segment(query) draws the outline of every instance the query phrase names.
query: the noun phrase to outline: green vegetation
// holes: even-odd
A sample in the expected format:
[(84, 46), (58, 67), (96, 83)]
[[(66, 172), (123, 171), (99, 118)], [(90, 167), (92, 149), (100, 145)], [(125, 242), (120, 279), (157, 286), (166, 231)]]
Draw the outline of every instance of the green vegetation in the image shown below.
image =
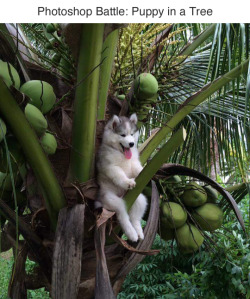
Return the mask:
[[(170, 241), (166, 242), (161, 239), (159, 235), (156, 238), (153, 247), (162, 250), (157, 256), (148, 256), (127, 277), (124, 283), (122, 292), (118, 295), (118, 299), (133, 299), (142, 298), (149, 299), (153, 298), (162, 299), (196, 298), (201, 299), (217, 299), (226, 298), (230, 299), (241, 298), (250, 298), (250, 282), (249, 278), (250, 252), (250, 246), (248, 241), (237, 223), (230, 213), (227, 217), (226, 225), (216, 233), (213, 238), (216, 243), (214, 248), (203, 245), (201, 251), (191, 256), (180, 253), (175, 242)], [(243, 213), (247, 213), (249, 198), (245, 198), (241, 205)], [(247, 229), (250, 229), (249, 220)]]
[[(97, 190), (95, 169), (96, 155), (105, 123), (113, 114), (128, 116), (135, 112), (138, 116), (140, 132), (140, 158), (144, 168), (136, 179), (136, 186), (123, 196), (129, 210), (140, 193), (147, 188), (149, 202), (152, 190), (154, 197), (152, 201), (157, 203), (157, 191), (149, 186), (149, 182), (153, 177), (160, 196), (160, 219), (148, 220), (149, 232), (158, 228), (158, 234), (153, 247), (161, 250), (160, 254), (148, 257), (126, 278), (120, 298), (250, 298), (249, 283), (249, 247), (241, 214), (237, 206), (239, 204), (246, 226), (249, 231), (249, 195), (250, 103), (250, 24), (132, 24), (115, 26), (108, 24), (70, 24), (69, 25), (49, 24), (0, 24), (0, 184), (0, 201), (1, 229), (5, 235), (3, 251), (10, 249), (9, 238), (19, 234), (28, 245), (29, 253), (39, 266), (39, 271), (50, 280), (52, 267), (56, 273), (72, 273), (50, 259), (50, 246), (55, 245), (58, 213), (66, 206), (85, 205), (84, 222), (84, 254), (89, 257), (87, 271), (88, 281), (95, 278), (95, 262), (93, 249), (98, 238), (93, 238), (92, 230), (96, 223), (93, 208)], [(123, 258), (131, 253), (126, 249), (118, 246), (100, 259), (102, 265), (108, 264), (112, 269), (132, 269), (134, 261)], [(1, 259), (3, 273), (2, 282), (3, 296), (6, 296), (11, 267), (16, 268), (12, 258)], [(155, 234), (145, 233), (145, 243), (139, 243), (137, 249), (149, 250)], [(81, 255), (65, 255), (65, 265), (80, 264)], [(45, 298), (49, 295), (42, 290), (28, 291), (28, 298)], [(51, 286), (53, 295), (64, 288), (56, 277)], [(20, 33), (23, 49), (20, 53), (16, 47), (18, 35), (12, 32)], [(68, 226), (71, 236), (63, 242), (74, 239), (77, 230)], [(82, 297), (93, 298), (95, 289), (91, 289)], [(19, 292), (19, 286), (14, 280), (10, 290)], [(26, 273), (35, 265), (27, 259)], [(96, 285), (95, 293), (101, 292), (101, 283)], [(80, 250), (83, 242), (75, 242)], [(117, 254), (120, 258), (112, 259), (113, 254)], [(159, 213), (154, 208), (155, 218)], [(229, 191), (222, 189), (219, 183)]]
[[(8, 290), (9, 280), (11, 276), (13, 261), (14, 259), (11, 251), (9, 251), (3, 254), (0, 254), (0, 267), (1, 271), (0, 280), (0, 299), (9, 299), (8, 295)], [(28, 290), (27, 295), (27, 299), (45, 299), (50, 298), (49, 294), (43, 287), (42, 289), (34, 290)], [(31, 272), (31, 271), (36, 264), (28, 259), (27, 258), (26, 265), (26, 271), (27, 273)]]

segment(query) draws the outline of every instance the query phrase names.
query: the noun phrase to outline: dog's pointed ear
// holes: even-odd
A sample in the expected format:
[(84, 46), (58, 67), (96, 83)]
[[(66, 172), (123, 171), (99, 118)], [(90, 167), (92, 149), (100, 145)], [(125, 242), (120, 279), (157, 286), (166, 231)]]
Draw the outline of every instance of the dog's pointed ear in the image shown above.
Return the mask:
[(109, 122), (108, 124), (110, 129), (114, 130), (120, 122), (120, 120), (118, 116), (117, 115), (113, 115), (113, 116)]
[(136, 125), (138, 120), (137, 117), (136, 113), (133, 113), (130, 117), (130, 121)]

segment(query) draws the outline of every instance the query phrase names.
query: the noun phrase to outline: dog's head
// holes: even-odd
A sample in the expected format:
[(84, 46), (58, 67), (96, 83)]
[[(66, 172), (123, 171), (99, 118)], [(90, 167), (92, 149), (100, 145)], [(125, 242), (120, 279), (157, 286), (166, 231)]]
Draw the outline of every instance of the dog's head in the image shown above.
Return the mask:
[(137, 118), (136, 114), (132, 114), (129, 118), (125, 117), (119, 117), (116, 115), (113, 116), (107, 124), (105, 128), (105, 133), (103, 142), (108, 143), (113, 147), (124, 153), (125, 157), (129, 160), (132, 156), (133, 149), (137, 147), (138, 137)]

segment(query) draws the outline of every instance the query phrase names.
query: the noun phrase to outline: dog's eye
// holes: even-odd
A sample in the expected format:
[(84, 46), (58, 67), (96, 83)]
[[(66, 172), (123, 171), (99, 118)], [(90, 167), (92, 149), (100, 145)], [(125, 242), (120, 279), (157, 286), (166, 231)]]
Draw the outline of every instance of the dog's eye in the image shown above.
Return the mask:
[(132, 137), (134, 134), (131, 134)]
[(126, 135), (125, 134), (121, 134), (122, 137), (126, 137)]

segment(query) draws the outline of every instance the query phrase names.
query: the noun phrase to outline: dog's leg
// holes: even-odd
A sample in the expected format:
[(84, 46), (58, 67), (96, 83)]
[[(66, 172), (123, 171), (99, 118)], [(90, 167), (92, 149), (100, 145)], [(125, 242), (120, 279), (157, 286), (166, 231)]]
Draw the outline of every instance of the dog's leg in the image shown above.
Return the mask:
[(138, 235), (139, 239), (144, 239), (144, 236), (143, 231), (141, 225), (141, 220), (146, 210), (147, 204), (147, 198), (142, 194), (140, 194), (133, 205), (129, 213), (130, 220)]
[(109, 209), (116, 212), (117, 218), (122, 229), (126, 235), (131, 241), (136, 242), (138, 239), (138, 235), (135, 229), (132, 225), (130, 221), (129, 216), (127, 212), (125, 204), (123, 199), (110, 192), (109, 192), (105, 194), (104, 203), (105, 208)]

